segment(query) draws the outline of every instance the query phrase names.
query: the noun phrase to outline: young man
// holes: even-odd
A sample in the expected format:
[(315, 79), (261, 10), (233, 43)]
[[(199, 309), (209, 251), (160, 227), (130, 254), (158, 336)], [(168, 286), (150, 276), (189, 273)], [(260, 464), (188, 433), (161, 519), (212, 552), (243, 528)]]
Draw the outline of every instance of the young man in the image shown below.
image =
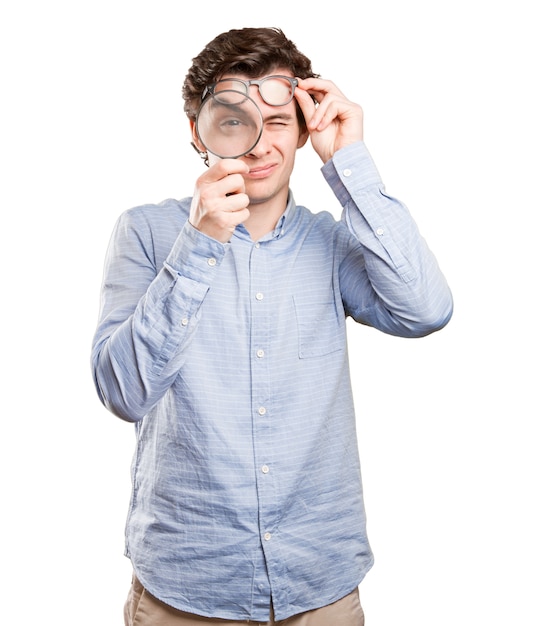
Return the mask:
[[(184, 83), (185, 110), (192, 126), (193, 142), (210, 166), (195, 183), (192, 197), (135, 208), (122, 215), (115, 228), (106, 261), (101, 313), (93, 348), (93, 371), (98, 394), (109, 411), (136, 425), (137, 443), (132, 469), (133, 490), (126, 531), (126, 552), (134, 567), (133, 583), (125, 609), (126, 624), (240, 624), (244, 622), (355, 626), (364, 622), (357, 587), (374, 562), (367, 539), (346, 342), (346, 317), (402, 337), (420, 337), (441, 329), (451, 317), (452, 301), (448, 285), (404, 205), (387, 195), (362, 138), (362, 110), (332, 83), (313, 74), (309, 60), (277, 29), (240, 29), (219, 35), (195, 58)], [(203, 98), (229, 89), (250, 95), (261, 111), (264, 126), (258, 143), (240, 158), (221, 158), (207, 152), (194, 123)], [(322, 172), (344, 210), (339, 222), (329, 212), (313, 213), (296, 203), (288, 186), (296, 154), (308, 139), (323, 162)]]

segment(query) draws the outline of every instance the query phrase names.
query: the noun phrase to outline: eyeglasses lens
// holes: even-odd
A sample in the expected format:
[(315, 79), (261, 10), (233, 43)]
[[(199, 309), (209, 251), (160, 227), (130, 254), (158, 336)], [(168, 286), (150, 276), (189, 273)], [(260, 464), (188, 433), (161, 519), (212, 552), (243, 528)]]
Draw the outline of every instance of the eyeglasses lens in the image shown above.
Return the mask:
[(290, 102), (293, 94), (293, 85), (289, 79), (277, 77), (270, 77), (261, 81), (244, 82), (232, 79), (225, 79), (217, 82), (214, 88), (214, 93), (218, 94), (223, 91), (237, 91), (243, 93), (248, 93), (248, 84), (258, 84), (261, 96), (266, 103), (273, 106), (281, 106)]
[(262, 83), (260, 87), (261, 95), (267, 104), (277, 106), (286, 104), (291, 100), (292, 94), (292, 86), (289, 80), (282, 78), (269, 78)]

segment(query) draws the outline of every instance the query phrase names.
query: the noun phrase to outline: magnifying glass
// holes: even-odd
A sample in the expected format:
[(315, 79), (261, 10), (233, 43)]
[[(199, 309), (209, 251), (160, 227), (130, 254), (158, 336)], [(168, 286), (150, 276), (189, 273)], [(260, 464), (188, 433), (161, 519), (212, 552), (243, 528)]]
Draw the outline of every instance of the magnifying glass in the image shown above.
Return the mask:
[(261, 111), (252, 99), (243, 92), (232, 90), (224, 90), (214, 94), (210, 94), (203, 102), (198, 112), (195, 123), (197, 135), (207, 151), (221, 158), (237, 158), (250, 152), (257, 144), (261, 136), (263, 128), (263, 120)]

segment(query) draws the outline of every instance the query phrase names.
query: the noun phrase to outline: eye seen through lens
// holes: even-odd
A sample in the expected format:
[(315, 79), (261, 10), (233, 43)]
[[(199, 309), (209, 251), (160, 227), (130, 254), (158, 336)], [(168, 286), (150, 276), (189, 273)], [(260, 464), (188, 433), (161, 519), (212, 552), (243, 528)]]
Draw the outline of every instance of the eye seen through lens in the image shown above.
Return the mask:
[(199, 139), (208, 151), (221, 158), (236, 158), (245, 154), (252, 150), (258, 142), (262, 132), (263, 122), (261, 112), (253, 100), (243, 92), (232, 90), (218, 91), (211, 95), (202, 103), (196, 119), (196, 128)]

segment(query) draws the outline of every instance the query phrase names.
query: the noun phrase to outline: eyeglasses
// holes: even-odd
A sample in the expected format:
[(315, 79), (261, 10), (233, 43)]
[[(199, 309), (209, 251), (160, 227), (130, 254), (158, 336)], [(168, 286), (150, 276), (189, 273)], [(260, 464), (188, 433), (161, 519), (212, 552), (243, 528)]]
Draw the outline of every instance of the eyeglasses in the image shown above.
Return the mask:
[(216, 96), (219, 92), (235, 91), (248, 95), (250, 85), (254, 85), (258, 86), (260, 95), (266, 104), (273, 106), (283, 106), (291, 102), (294, 96), (295, 89), (298, 85), (298, 81), (296, 78), (279, 75), (272, 75), (259, 80), (244, 80), (236, 78), (227, 78), (216, 82), (206, 87), (202, 94), (202, 100), (210, 93)]

